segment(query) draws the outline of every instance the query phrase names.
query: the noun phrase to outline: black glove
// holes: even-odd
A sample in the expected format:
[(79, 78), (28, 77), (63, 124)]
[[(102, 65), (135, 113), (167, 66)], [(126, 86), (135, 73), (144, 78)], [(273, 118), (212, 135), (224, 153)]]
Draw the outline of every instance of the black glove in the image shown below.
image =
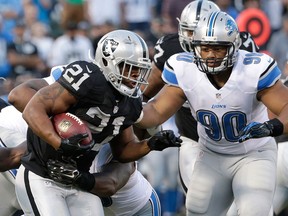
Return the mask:
[(88, 137), (88, 134), (78, 134), (66, 139), (62, 139), (61, 142), (60, 146), (58, 150), (60, 152), (64, 154), (62, 155), (69, 156), (78, 156), (84, 154), (92, 149), (95, 144), (94, 140), (92, 140), (90, 144), (86, 145), (81, 145), (80, 142), (84, 139)]
[(48, 174), (50, 178), (56, 182), (58, 182), (67, 185), (73, 185), (83, 190), (88, 191), (92, 190), (95, 184), (95, 179), (94, 175), (89, 173), (90, 172), (81, 172), (77, 170), (76, 163), (75, 161), (71, 160), (63, 162), (61, 161), (49, 159), (47, 163)]
[(179, 144), (183, 142), (182, 141), (180, 138), (176, 137), (173, 131), (171, 130), (165, 130), (157, 132), (154, 136), (153, 136), (149, 139), (147, 143), (150, 149), (153, 150), (161, 151), (166, 148), (171, 147), (178, 147), (182, 146)]
[(253, 122), (250, 123), (240, 131), (239, 136), (240, 136), (238, 140), (239, 142), (243, 142), (251, 138), (260, 138), (270, 136), (278, 136), (282, 134), (284, 129), (284, 127), (282, 123), (276, 118), (271, 120), (270, 120), (263, 123)]

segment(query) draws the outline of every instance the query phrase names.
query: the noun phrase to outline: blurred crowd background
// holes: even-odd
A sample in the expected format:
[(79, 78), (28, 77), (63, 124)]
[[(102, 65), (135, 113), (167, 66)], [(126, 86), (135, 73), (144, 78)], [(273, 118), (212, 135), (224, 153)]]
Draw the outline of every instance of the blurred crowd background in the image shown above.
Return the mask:
[[(89, 60), (89, 55), (93, 57), (95, 49), (100, 38), (109, 31), (116, 29), (127, 29), (138, 33), (145, 39), (149, 47), (151, 60), (153, 56), (155, 42), (163, 35), (178, 32), (178, 19), (183, 9), (192, 0), (0, 0), (0, 78), (0, 97), (6, 100), (10, 90), (22, 82), (28, 79), (44, 77), (50, 75), (50, 69), (54, 66), (68, 64), (76, 60)], [(274, 57), (283, 73), (283, 80), (288, 74), (287, 62), (288, 58), (288, 0), (213, 0), (221, 9), (231, 15), (237, 22), (241, 31), (249, 31), (260, 48), (261, 52), (267, 53)], [(151, 182), (158, 182), (151, 184), (156, 188), (158, 193), (163, 193), (162, 201), (163, 215), (173, 215), (180, 211), (183, 206), (184, 198), (183, 194), (178, 191), (177, 170), (177, 160), (169, 156), (165, 161), (170, 161), (175, 165), (169, 176), (165, 175), (168, 171), (161, 167), (154, 171), (159, 174), (164, 173), (156, 178), (155, 174), (151, 175), (151, 168), (144, 163), (140, 168)], [(168, 194), (169, 200), (164, 196), (165, 190)], [(176, 150), (173, 155), (178, 155)], [(165, 154), (160, 153), (163, 157)]]
[[(88, 50), (91, 50), (92, 57), (100, 37), (111, 30), (121, 28), (138, 32), (146, 41), (153, 57), (153, 47), (159, 37), (169, 33), (177, 32), (178, 22), (176, 18), (180, 16), (182, 9), (192, 0), (0, 0), (0, 76), (7, 80), (0, 80), (0, 95), (3, 99), (12, 88), (25, 80), (34, 77), (43, 77), (48, 75), (52, 66), (63, 64), (67, 64), (75, 60), (88, 60)], [(276, 59), (285, 77), (286, 71), (286, 62), (288, 58), (288, 0), (214, 0), (221, 10), (225, 11), (235, 18), (241, 30), (246, 30), (250, 32), (263, 52), (267, 52)]]

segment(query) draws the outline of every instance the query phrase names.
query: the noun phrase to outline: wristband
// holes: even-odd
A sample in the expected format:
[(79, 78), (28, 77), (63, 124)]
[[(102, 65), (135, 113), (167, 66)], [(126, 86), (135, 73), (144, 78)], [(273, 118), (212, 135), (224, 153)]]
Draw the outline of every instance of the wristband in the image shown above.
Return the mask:
[(268, 127), (271, 132), (271, 134), (270, 135), (274, 137), (278, 136), (283, 134), (284, 130), (284, 126), (282, 122), (279, 119), (275, 118), (274, 119), (267, 121), (264, 123)]

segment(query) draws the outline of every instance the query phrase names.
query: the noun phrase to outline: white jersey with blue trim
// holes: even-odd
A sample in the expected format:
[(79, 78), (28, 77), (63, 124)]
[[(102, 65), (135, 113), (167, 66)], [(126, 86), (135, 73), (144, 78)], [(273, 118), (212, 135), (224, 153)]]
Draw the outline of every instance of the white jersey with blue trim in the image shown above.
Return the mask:
[[(109, 208), (115, 215), (120, 216), (133, 215), (143, 208), (149, 199), (152, 193), (152, 187), (149, 183), (136, 168), (130, 177), (127, 183), (111, 197), (112, 199), (112, 204)], [(99, 172), (99, 168), (105, 164), (109, 163), (112, 159), (112, 155), (111, 150), (109, 144), (104, 144), (101, 148), (90, 168), (91, 173)]]
[(244, 126), (251, 122), (263, 122), (268, 120), (267, 109), (262, 102), (257, 100), (256, 96), (257, 92), (264, 89), (272, 86), (280, 79), (281, 73), (274, 59), (267, 55), (262, 53), (252, 53), (240, 50), (231, 74), (228, 80), (222, 88), (218, 89), (213, 86), (205, 73), (199, 71), (197, 66), (193, 61), (193, 55), (188, 53), (182, 53), (173, 55), (166, 63), (162, 75), (163, 80), (167, 83), (171, 85), (180, 87), (184, 92), (190, 105), (192, 115), (196, 118), (199, 123), (198, 126), (199, 142), (213, 151), (225, 154), (242, 154), (265, 144), (270, 139), (274, 139), (271, 137), (267, 137), (255, 140), (248, 140), (243, 143), (238, 143), (239, 132)]
[[(27, 130), (28, 127), (26, 122), (22, 117), (22, 113), (17, 110), (14, 106), (7, 106), (3, 108), (0, 113), (0, 127), (4, 127), (4, 128), (16, 131), (26, 136)], [(11, 147), (15, 147), (13, 146), (8, 146)]]
[[(27, 125), (25, 121), (22, 117), (22, 113), (18, 111), (15, 107), (10, 105), (3, 108), (0, 113), (0, 148), (14, 147), (20, 144), (26, 140)], [(0, 215), (14, 215), (15, 212), (21, 209), (16, 197), (15, 190), (15, 178), (17, 173), (17, 169), (13, 169), (5, 172), (1, 172), (0, 177), (0, 197), (3, 197), (0, 204)]]

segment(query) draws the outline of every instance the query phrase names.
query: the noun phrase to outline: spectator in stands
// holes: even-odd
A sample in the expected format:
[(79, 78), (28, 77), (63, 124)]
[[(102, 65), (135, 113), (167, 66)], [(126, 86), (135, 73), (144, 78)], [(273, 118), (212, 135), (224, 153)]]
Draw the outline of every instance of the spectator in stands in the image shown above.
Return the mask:
[(56, 65), (65, 65), (77, 60), (82, 60), (89, 61), (89, 50), (93, 51), (94, 50), (90, 38), (87, 37), (79, 34), (78, 31), (78, 23), (72, 22), (68, 22), (66, 26), (64, 34), (55, 39), (51, 48), (50, 51), (48, 59), (48, 67), (52, 67)]
[(233, 5), (233, 4), (232, 0), (215, 0), (214, 2), (218, 5), (221, 10), (227, 13), (235, 19), (236, 19), (238, 15), (238, 11), (236, 9)]
[(42, 60), (44, 64), (46, 69), (45, 70), (43, 76), (48, 76), (49, 72), (49, 68), (47, 64), (48, 59), (48, 55), (53, 44), (54, 40), (50, 35), (50, 28), (47, 27), (47, 25), (41, 22), (35, 22), (31, 27), (31, 42), (36, 45), (37, 49)]
[(38, 13), (37, 14), (37, 20), (43, 23), (44, 23), (49, 26), (50, 24), (50, 14), (53, 8), (53, 7), (57, 0), (23, 0), (23, 4), (30, 4), (34, 5), (37, 9)]
[(103, 36), (109, 32), (115, 30), (116, 26), (111, 22), (108, 22), (108, 21), (100, 25), (92, 25), (91, 28), (90, 33), (90, 37), (92, 41), (94, 50), (96, 50), (97, 46), (97, 45), (99, 41), (102, 37)]
[(89, 22), (85, 21), (82, 21), (77, 24), (78, 29), (78, 33), (79, 35), (83, 35), (83, 36), (91, 38), (90, 37), (90, 32), (91, 26)]
[(9, 76), (11, 70), (11, 66), (8, 60), (7, 61), (7, 56), (8, 44), (12, 42), (12, 38), (4, 31), (2, 31), (2, 19), (3, 21), (1, 14), (0, 17), (0, 77), (4, 77), (5, 79), (8, 75)]
[(155, 16), (156, 4), (155, 0), (138, 1), (132, 0), (121, 0), (120, 6), (121, 10), (121, 18), (122, 26), (132, 31), (139, 30), (137, 31), (148, 32), (150, 28), (151, 19), (152, 20)]
[(13, 37), (13, 31), (15, 24), (16, 20), (19, 16), (23, 15), (23, 9), (22, 0), (4, 0), (6, 1), (1, 0), (0, 3), (0, 14), (2, 15), (3, 21), (2, 25), (3, 25), (2, 31), (3, 31), (12, 37)]
[(63, 8), (61, 20), (62, 28), (66, 28), (66, 27), (70, 21), (71, 22), (78, 23), (85, 20), (84, 9), (85, 0), (66, 0), (62, 1), (59, 1), (63, 3)]
[(172, 29), (168, 31), (170, 31), (170, 33), (179, 31), (178, 30), (178, 23), (177, 18), (179, 18), (183, 9), (187, 5), (192, 1), (190, 0), (177, 0), (179, 1), (171, 0), (163, 0), (162, 5), (162, 16), (165, 21), (166, 19), (166, 22), (167, 26), (171, 26)]
[(119, 27), (120, 25), (120, 1), (123, 1), (121, 0), (104, 0), (106, 1), (100, 0), (86, 0), (85, 3), (85, 10), (86, 20), (89, 21), (92, 26), (101, 26), (107, 24), (105, 23), (109, 23), (114, 26)]
[(9, 76), (15, 78), (19, 75), (25, 74), (29, 73), (35, 77), (42, 77), (43, 75), (41, 74), (45, 67), (39, 55), (37, 48), (30, 40), (30, 38), (25, 38), (24, 35), (26, 25), (22, 19), (18, 19), (13, 30), (14, 34), (14, 38), (13, 42), (9, 45), (8, 50), (8, 61), (12, 66), (12, 70)]
[[(268, 42), (267, 49), (271, 56), (276, 60), (281, 71), (284, 73), (286, 64), (287, 64), (288, 54), (288, 14), (285, 14), (283, 17), (283, 21), (281, 30), (277, 32), (274, 33), (271, 37), (270, 41)], [(282, 78), (286, 77), (288, 74), (282, 74)]]
[[(282, 23), (282, 19), (283, 13), (282, 15), (283, 8), (283, 4), (284, 0), (268, 0), (270, 1), (266, 1), (262, 2), (264, 11), (265, 11), (269, 19), (271, 27), (273, 32), (279, 31), (281, 29)], [(272, 8), (274, 9), (271, 9)]]

